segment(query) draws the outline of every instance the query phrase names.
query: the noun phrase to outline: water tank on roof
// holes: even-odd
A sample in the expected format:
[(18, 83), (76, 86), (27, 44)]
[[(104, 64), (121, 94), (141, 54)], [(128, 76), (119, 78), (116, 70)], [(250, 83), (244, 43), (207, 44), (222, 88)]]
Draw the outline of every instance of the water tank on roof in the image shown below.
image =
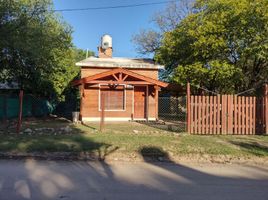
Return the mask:
[(104, 35), (103, 37), (102, 35), (101, 42), (101, 47), (104, 49), (112, 48), (112, 37), (109, 35)]

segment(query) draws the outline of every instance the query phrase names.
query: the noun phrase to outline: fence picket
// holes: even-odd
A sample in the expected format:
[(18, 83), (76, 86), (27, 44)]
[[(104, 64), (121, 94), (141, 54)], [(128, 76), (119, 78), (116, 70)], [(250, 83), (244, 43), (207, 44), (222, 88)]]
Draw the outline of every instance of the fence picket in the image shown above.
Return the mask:
[(253, 114), (252, 119), (253, 117), (253, 123), (252, 134), (255, 134), (256, 132), (256, 97), (253, 97)]
[(204, 124), (205, 120), (205, 96), (201, 96), (202, 102), (201, 106), (202, 104), (202, 109), (201, 113), (202, 119), (201, 134), (204, 134), (205, 126), (205, 122)]
[(267, 108), (268, 104), (268, 98), (267, 93), (264, 98), (265, 98), (265, 104), (264, 102), (265, 106), (265, 110), (264, 117), (265, 115), (265, 120), (264, 123), (265, 121), (265, 126), (264, 133), (267, 134), (268, 134), (268, 106)]
[(237, 118), (238, 120), (237, 111), (237, 97), (238, 96), (234, 95), (234, 132), (232, 133), (237, 134), (237, 120), (238, 122)]
[(194, 118), (193, 120), (194, 112), (194, 96), (190, 96), (190, 112), (191, 110), (190, 119), (190, 134), (194, 133), (193, 132), (194, 124)]
[(213, 119), (213, 108), (212, 110), (213, 106), (213, 96), (209, 96), (209, 115), (210, 113), (209, 118), (209, 134), (213, 134), (213, 124), (212, 121), (213, 123), (212, 117)]
[(241, 129), (241, 134), (245, 134), (245, 97), (242, 96), (241, 99), (241, 125), (242, 129), (241, 127), (242, 131)]
[(217, 125), (216, 112), (216, 100), (217, 96), (213, 96), (213, 108), (212, 106), (213, 110), (213, 133), (211, 134), (216, 134), (217, 132), (216, 123)]
[(204, 96), (198, 95), (200, 96), (192, 96), (191, 101), (191, 124), (191, 133), (196, 134), (227, 134), (250, 135), (259, 133), (260, 131), (263, 132), (266, 130), (266, 120), (268, 125), (268, 117), (266, 118), (266, 111), (268, 115), (268, 111), (266, 109), (266, 100), (268, 104), (268, 97), (261, 98), (240, 96), (230, 95)]
[(252, 97), (249, 97), (249, 134), (252, 134), (252, 120), (253, 122), (252, 117), (252, 112), (253, 114), (252, 107)]
[(198, 107), (198, 104), (197, 106), (198, 101), (197, 96), (194, 96), (194, 101), (195, 99), (194, 106), (195, 113), (194, 118), (194, 134), (198, 133), (197, 132), (197, 130), (198, 124), (197, 126), (198, 116), (198, 109), (197, 111)]
[(228, 95), (228, 105), (227, 103), (228, 109), (228, 121), (227, 119), (228, 123), (228, 134), (232, 134), (233, 132), (233, 97), (232, 95)]
[(202, 107), (201, 98), (203, 97), (199, 96), (198, 97), (198, 106), (199, 104), (198, 109), (198, 122), (197, 120), (198, 124), (198, 129), (197, 133), (200, 134), (201, 134), (201, 123), (202, 117), (201, 113)]
[(199, 102), (199, 98), (200, 97), (196, 96), (196, 109), (195, 109), (197, 114), (196, 115), (196, 125), (195, 132), (196, 134), (200, 132), (198, 132), (199, 126), (199, 106), (200, 108)]
[(209, 127), (210, 129), (209, 124), (209, 115), (210, 117), (209, 108), (209, 102), (210, 104), (209, 100), (209, 96), (206, 96), (206, 129), (205, 134), (209, 134)]
[(221, 101), (221, 96), (219, 95), (217, 95), (217, 133), (220, 134), (221, 132), (222, 127), (221, 123), (222, 125), (221, 120), (222, 122), (221, 117), (222, 110)]
[(226, 113), (227, 115), (226, 110), (226, 102), (227, 98), (226, 98), (227, 96), (226, 95), (222, 95), (222, 105), (221, 103), (222, 107), (222, 114), (221, 112), (222, 116), (222, 134), (226, 134)]
[(248, 134), (248, 126), (249, 124), (248, 113), (249, 115), (248, 110), (248, 104), (249, 106), (248, 102), (248, 98), (246, 96), (245, 99), (245, 134)]

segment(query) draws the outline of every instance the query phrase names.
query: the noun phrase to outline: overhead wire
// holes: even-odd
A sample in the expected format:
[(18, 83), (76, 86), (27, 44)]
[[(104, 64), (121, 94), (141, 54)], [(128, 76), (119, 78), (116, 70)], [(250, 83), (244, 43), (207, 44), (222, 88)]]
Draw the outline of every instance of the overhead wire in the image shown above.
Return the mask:
[(166, 4), (168, 3), (177, 2), (180, 0), (170, 0), (168, 1), (163, 1), (147, 3), (133, 4), (124, 5), (110, 6), (95, 7), (79, 8), (72, 8), (60, 9), (56, 9), (53, 11), (58, 12), (68, 12), (79, 11), (96, 10), (105, 10), (110, 9), (127, 8), (140, 7), (154, 5)]

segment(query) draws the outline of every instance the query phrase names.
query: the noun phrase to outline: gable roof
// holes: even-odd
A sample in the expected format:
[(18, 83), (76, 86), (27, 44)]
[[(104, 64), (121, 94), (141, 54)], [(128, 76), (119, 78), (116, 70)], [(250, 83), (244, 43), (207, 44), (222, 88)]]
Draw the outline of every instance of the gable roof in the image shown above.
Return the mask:
[(121, 58), (117, 57), (109, 58), (100, 58), (91, 56), (91, 57), (85, 59), (81, 61), (76, 63), (77, 66), (90, 67), (99, 67), (116, 68), (120, 67), (121, 68), (135, 68), (154, 69), (164, 69), (164, 66), (160, 65), (156, 63), (151, 59), (139, 58)]
[(133, 77), (140, 80), (145, 81), (152, 84), (162, 87), (167, 87), (168, 85), (169, 84), (164, 82), (148, 77), (147, 77), (143, 75), (133, 72), (132, 71), (120, 68), (118, 68), (111, 70), (107, 71), (97, 74), (83, 78), (82, 79), (73, 81), (72, 84), (74, 86), (79, 85), (85, 83), (90, 83), (90, 81), (92, 81), (109, 76), (120, 73)]

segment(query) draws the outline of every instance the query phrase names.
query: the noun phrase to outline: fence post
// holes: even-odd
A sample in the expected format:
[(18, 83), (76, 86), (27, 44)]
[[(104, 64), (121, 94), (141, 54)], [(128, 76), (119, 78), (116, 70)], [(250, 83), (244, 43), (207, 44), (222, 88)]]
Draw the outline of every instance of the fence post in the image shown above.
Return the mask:
[(20, 90), (19, 97), (19, 113), (18, 117), (17, 130), (17, 134), (19, 134), (21, 128), (22, 118), (22, 111), (23, 97), (23, 90)]
[(191, 101), (191, 97), (190, 84), (191, 83), (187, 82), (187, 131), (190, 135), (191, 131), (191, 114), (190, 116), (191, 112), (191, 104), (190, 106)]

